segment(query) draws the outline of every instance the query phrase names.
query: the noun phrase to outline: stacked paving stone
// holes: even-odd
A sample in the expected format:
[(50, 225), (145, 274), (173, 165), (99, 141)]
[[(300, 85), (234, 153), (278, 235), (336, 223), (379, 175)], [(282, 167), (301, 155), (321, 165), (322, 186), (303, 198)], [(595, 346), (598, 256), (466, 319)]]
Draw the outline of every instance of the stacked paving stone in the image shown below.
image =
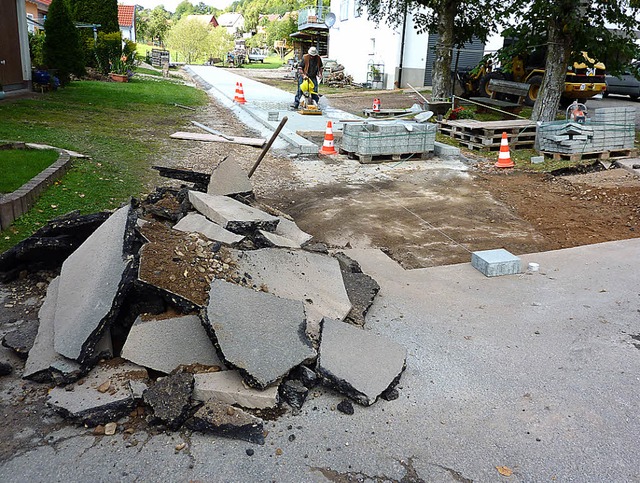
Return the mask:
[(381, 122), (377, 123), (364, 122), (360, 123), (348, 123), (344, 124), (341, 150), (360, 155), (369, 155), (373, 156), (384, 155), (399, 155), (407, 153), (425, 153), (434, 151), (436, 127), (434, 124), (426, 123)]
[[(229, 197), (194, 191), (171, 192), (166, 190), (149, 197), (163, 206), (134, 202), (114, 212), (62, 265), (59, 277), (52, 281), (39, 314), (39, 330), (29, 353), (23, 377), (55, 384), (46, 403), (63, 416), (88, 426), (111, 425), (138, 407), (148, 407), (147, 422), (175, 429), (184, 425), (198, 431), (264, 445), (263, 421), (240, 408), (259, 410), (286, 405), (301, 409), (311, 388), (320, 382), (367, 407), (396, 386), (406, 365), (406, 350), (392, 341), (363, 330), (364, 316), (380, 287), (343, 253), (336, 256), (303, 249), (311, 238), (292, 222)], [(222, 245), (239, 247), (228, 251), (227, 270), (213, 273), (204, 302), (193, 296), (188, 303), (161, 284), (135, 277), (148, 257), (146, 247), (163, 242), (155, 237), (162, 233), (197, 239), (194, 250), (219, 250)], [(174, 228), (154, 231), (152, 239), (145, 239), (146, 227), (163, 222)], [(183, 278), (185, 287), (204, 275), (197, 270)], [(265, 234), (274, 235), (268, 248), (258, 248)], [(247, 185), (243, 182), (240, 188), (244, 200)], [(210, 260), (204, 253), (200, 260)]]
[(593, 117), (584, 124), (568, 121), (564, 122), (558, 121), (543, 123), (539, 126), (536, 141), (537, 150), (544, 152), (567, 154), (592, 153), (632, 149), (634, 144), (636, 109), (632, 107), (596, 108)]

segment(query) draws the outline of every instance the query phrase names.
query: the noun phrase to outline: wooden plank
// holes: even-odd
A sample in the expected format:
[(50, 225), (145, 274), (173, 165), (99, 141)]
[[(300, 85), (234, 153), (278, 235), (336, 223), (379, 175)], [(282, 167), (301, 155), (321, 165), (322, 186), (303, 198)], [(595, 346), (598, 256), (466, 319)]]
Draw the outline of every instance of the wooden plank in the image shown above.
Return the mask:
[(266, 139), (256, 138), (235, 137), (231, 140), (223, 138), (223, 137), (211, 134), (184, 132), (177, 132), (169, 136), (172, 138), (186, 140), (210, 142), (218, 142), (249, 145), (257, 147), (261, 147), (266, 143)]

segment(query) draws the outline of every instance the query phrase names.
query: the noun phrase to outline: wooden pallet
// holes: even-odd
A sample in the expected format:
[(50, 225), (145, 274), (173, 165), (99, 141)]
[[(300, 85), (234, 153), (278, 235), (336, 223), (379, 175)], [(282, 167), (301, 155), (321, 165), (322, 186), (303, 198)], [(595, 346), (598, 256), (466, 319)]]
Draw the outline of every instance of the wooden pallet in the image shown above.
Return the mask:
[(503, 131), (507, 133), (510, 148), (532, 148), (535, 142), (536, 130), (536, 124), (528, 120), (509, 120), (484, 122), (475, 120), (451, 120), (438, 122), (439, 132), (452, 137), (471, 150), (499, 150)]
[(415, 160), (425, 160), (433, 157), (433, 152), (408, 153), (394, 154), (366, 155), (353, 152), (350, 152), (340, 148), (339, 153), (346, 156), (350, 159), (358, 159), (361, 164), (372, 164), (390, 161)]
[(584, 160), (608, 160), (638, 157), (638, 149), (620, 149), (618, 150), (605, 151), (599, 152), (569, 153), (541, 152), (544, 155), (550, 157), (555, 161), (569, 161), (574, 162)]

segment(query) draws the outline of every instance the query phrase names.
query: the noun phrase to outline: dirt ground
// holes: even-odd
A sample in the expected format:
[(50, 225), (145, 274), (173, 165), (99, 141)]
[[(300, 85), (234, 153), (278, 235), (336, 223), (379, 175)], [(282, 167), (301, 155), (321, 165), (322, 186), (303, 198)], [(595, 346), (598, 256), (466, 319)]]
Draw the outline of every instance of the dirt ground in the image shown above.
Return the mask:
[[(478, 162), (461, 169), (441, 160), (391, 162), (374, 165), (362, 165), (343, 156), (322, 157), (312, 156), (291, 157), (287, 153), (270, 151), (252, 179), (258, 199), (290, 215), (301, 227), (332, 248), (373, 247), (382, 249), (406, 268), (417, 268), (470, 261), (470, 251), (503, 247), (515, 254), (530, 253), (635, 237), (639, 237), (640, 205), (640, 180), (621, 168), (563, 177), (493, 168), (494, 159), (485, 160), (470, 152), (468, 157)], [(260, 149), (237, 145), (183, 141), (184, 155), (167, 160), (175, 166), (208, 171), (226, 155), (238, 160), (248, 170), (259, 155)], [(201, 122), (232, 135), (251, 135), (251, 130), (241, 124), (226, 110), (213, 101), (197, 115)], [(346, 91), (327, 95), (330, 105), (357, 114), (371, 102), (372, 91)], [(418, 101), (415, 92), (387, 91), (374, 94), (381, 98), (383, 106), (405, 108)], [(275, 71), (247, 70), (242, 73), (265, 82), (281, 81), (281, 74)]]

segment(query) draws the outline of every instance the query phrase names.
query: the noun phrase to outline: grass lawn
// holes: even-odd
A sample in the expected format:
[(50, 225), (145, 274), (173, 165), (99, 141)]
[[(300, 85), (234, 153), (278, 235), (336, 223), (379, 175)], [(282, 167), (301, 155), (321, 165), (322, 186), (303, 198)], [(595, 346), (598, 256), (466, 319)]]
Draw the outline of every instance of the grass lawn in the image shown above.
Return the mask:
[(133, 196), (138, 196), (145, 191), (145, 184), (153, 174), (149, 167), (161, 158), (163, 151), (178, 148), (168, 142), (169, 135), (187, 123), (192, 116), (191, 111), (175, 107), (175, 103), (188, 106), (196, 106), (206, 104), (206, 94), (195, 88), (152, 78), (133, 78), (128, 83), (77, 81), (64, 88), (29, 99), (7, 99), (0, 102), (0, 140), (36, 142), (76, 151), (88, 155), (91, 159), (74, 159), (71, 171), (45, 191), (32, 209), (7, 229), (0, 233), (0, 253), (31, 234), (50, 219), (77, 209), (86, 214), (115, 208)]
[(0, 192), (5, 194), (13, 192), (56, 161), (59, 156), (58, 152), (54, 150), (14, 149), (0, 151), (0, 172), (3, 173), (0, 179)]
[(256, 69), (276, 69), (281, 67), (284, 63), (279, 56), (269, 56), (264, 59), (264, 62), (255, 62), (243, 64), (241, 68)]

